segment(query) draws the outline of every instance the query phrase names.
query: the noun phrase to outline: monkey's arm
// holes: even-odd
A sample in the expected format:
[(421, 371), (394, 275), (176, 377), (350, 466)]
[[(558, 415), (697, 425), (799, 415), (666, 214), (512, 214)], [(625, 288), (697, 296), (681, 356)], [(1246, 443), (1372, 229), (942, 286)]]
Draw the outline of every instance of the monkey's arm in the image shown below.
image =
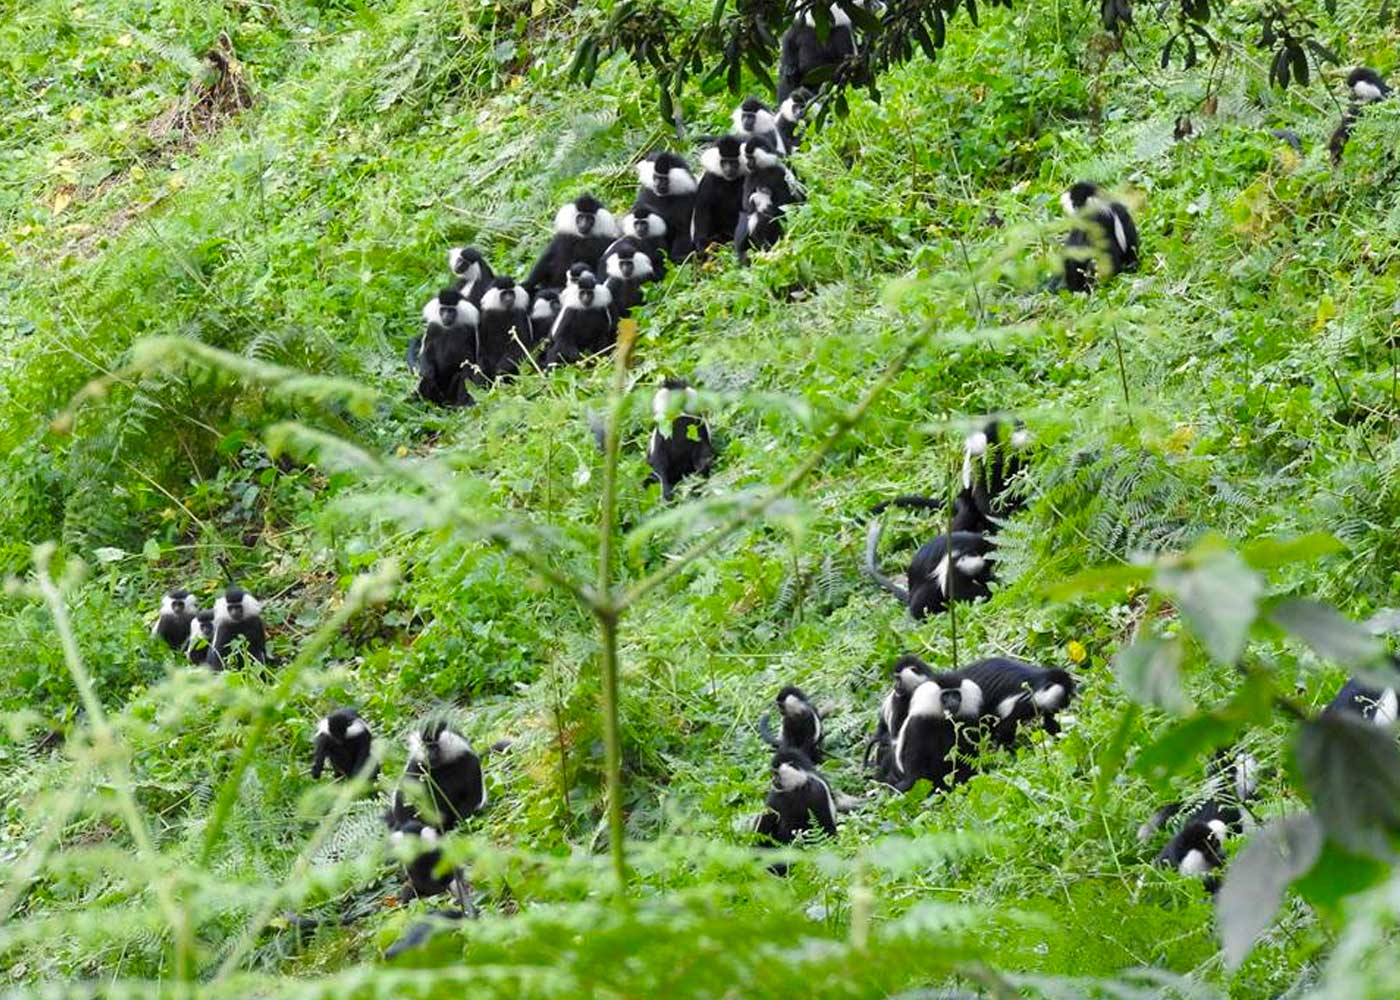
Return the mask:
[(563, 285), (563, 281), (553, 282), (549, 280), (553, 272), (553, 264), (556, 248), (556, 240), (552, 239), (540, 256), (523, 284), (526, 291), (533, 295), (537, 288), (554, 284)]
[(247, 638), (250, 654), (254, 659), (263, 664), (267, 664), (266, 637), (265, 628), (260, 618), (255, 618), (251, 623), (247, 633)]
[(318, 736), (315, 742), (315, 753), (311, 770), (311, 778), (318, 780), (321, 778), (324, 770), (324, 766), (327, 756), (327, 737), (323, 736)]

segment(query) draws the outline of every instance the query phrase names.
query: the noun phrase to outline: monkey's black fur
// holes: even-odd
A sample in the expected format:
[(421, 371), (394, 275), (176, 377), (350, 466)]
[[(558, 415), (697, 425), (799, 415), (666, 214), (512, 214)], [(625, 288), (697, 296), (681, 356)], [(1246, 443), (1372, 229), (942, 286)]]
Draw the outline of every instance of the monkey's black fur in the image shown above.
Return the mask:
[(943, 612), (950, 600), (974, 600), (990, 596), (990, 584), (993, 578), (990, 556), (995, 544), (981, 533), (956, 531), (939, 535), (919, 548), (909, 564), (906, 590), (880, 571), (878, 563), (878, 548), (883, 529), (882, 519), (876, 515), (867, 533), (866, 570), (873, 581), (905, 604), (914, 620), (921, 619), (929, 614)]
[(419, 379), (417, 390), (423, 400), (443, 406), (468, 406), (474, 403), (469, 390), (470, 371), (476, 362), (478, 312), (476, 307), (465, 301), (455, 289), (445, 287), (424, 309), (426, 327), (417, 361)]
[[(811, 760), (799, 750), (779, 749), (774, 753), (771, 763), (772, 783), (766, 797), (764, 811), (755, 823), (755, 832), (763, 843), (778, 846), (790, 845), (804, 830), (819, 829), (829, 837), (837, 834), (835, 801), (829, 785), (816, 769)], [(786, 865), (777, 864), (771, 867), (776, 874), (786, 874)]]
[(759, 720), (760, 733), (765, 742), (775, 749), (800, 750), (812, 763), (819, 763), (823, 756), (822, 744), (823, 730), (821, 719), (817, 709), (799, 688), (789, 685), (781, 689), (774, 700), (774, 704), (781, 718), (780, 732), (775, 736), (770, 727), (770, 715), (766, 711)]
[(991, 657), (967, 665), (956, 672), (977, 684), (983, 695), (983, 713), (993, 739), (1003, 747), (1013, 745), (1019, 725), (1039, 719), (1048, 733), (1057, 734), (1061, 729), (1054, 716), (1069, 705), (1076, 691), (1076, 682), (1067, 671), (1057, 668), (1046, 668), (1008, 657)]
[[(1108, 198), (1096, 184), (1081, 181), (1073, 185), (1061, 199), (1066, 213), (1077, 219), (1077, 225), (1066, 237), (1063, 277), (1065, 287), (1074, 292), (1089, 291), (1097, 281), (1106, 279), (1121, 272), (1136, 270), (1139, 262), (1139, 238), (1133, 219), (1126, 206)], [(1099, 261), (1106, 263), (1106, 271), (1100, 272)]]
[(260, 664), (267, 664), (266, 633), (261, 614), (261, 606), (251, 594), (236, 586), (230, 586), (215, 603), (213, 621), (213, 634), (207, 655), (207, 662), (217, 670), (228, 666), (235, 642), (241, 639), (246, 645), (247, 654)]
[(593, 268), (607, 247), (619, 235), (616, 224), (611, 215), (595, 197), (585, 194), (560, 209), (556, 216), (554, 234), (524, 283), (525, 288), (532, 293), (536, 288), (565, 286), (569, 266), (580, 263)]
[(730, 242), (734, 237), (743, 203), (744, 180), (742, 158), (742, 138), (728, 134), (719, 138), (700, 158), (705, 171), (699, 182), (690, 229), (691, 240), (695, 251), (702, 254), (715, 244)]
[(1329, 148), (1333, 164), (1340, 163), (1353, 126), (1364, 108), (1369, 105), (1390, 98), (1394, 91), (1374, 70), (1360, 67), (1353, 70), (1346, 80), (1351, 99), (1340, 123), (1330, 139)]
[(616, 341), (616, 316), (612, 307), (611, 294), (606, 285), (600, 285), (593, 273), (585, 271), (576, 281), (561, 293), (561, 310), (551, 331), (549, 344), (544, 357), (545, 367), (574, 362), (586, 356), (606, 350)]
[(188, 645), (192, 625), (199, 610), (196, 602), (188, 590), (181, 588), (168, 591), (162, 601), (162, 605), (152, 631), (152, 635), (158, 637), (172, 649), (180, 649)]
[(480, 301), (474, 377), (481, 384), (489, 384), (498, 378), (514, 374), (527, 353), (533, 337), (527, 306), (529, 296), (508, 277), (496, 277)]
[[(683, 393), (689, 402), (694, 392), (684, 380), (668, 379), (653, 398), (653, 414), (657, 424), (650, 437), (647, 450), (647, 461), (652, 470), (652, 478), (661, 485), (663, 500), (670, 501), (678, 483), (689, 475), (707, 475), (716, 455), (711, 439), (708, 424), (701, 415), (683, 411), (672, 420), (668, 415), (671, 409), (672, 393)], [(669, 433), (663, 433), (662, 428), (669, 420)]]
[(391, 829), (402, 829), (409, 821), (425, 819), (410, 799), (418, 789), (418, 797), (426, 799), (429, 815), (425, 818), (444, 833), (452, 830), (463, 820), (477, 814), (486, 805), (487, 795), (480, 758), (471, 750), (466, 740), (452, 729), (445, 720), (438, 719), (426, 722), (410, 739), (410, 757), (395, 795), (388, 819)]
[(856, 52), (854, 36), (848, 15), (833, 4), (830, 8), (830, 26), (824, 41), (818, 33), (814, 16), (809, 11), (799, 16), (782, 36), (780, 47), (780, 61), (778, 82), (778, 98), (781, 103), (800, 87), (815, 89), (832, 76), (832, 71)]
[(653, 153), (638, 164), (639, 188), (632, 211), (636, 214), (641, 212), (654, 213), (662, 219), (666, 228), (666, 251), (671, 261), (680, 262), (692, 252), (691, 228), (698, 184), (690, 167), (683, 157), (671, 152)]
[[(347, 779), (359, 775), (371, 759), (372, 736), (367, 725), (354, 709), (346, 707), (335, 710), (319, 722), (315, 742), (315, 752), (311, 771), (312, 779), (320, 779), (327, 762), (338, 779)], [(377, 763), (366, 778), (372, 779), (378, 771)]]

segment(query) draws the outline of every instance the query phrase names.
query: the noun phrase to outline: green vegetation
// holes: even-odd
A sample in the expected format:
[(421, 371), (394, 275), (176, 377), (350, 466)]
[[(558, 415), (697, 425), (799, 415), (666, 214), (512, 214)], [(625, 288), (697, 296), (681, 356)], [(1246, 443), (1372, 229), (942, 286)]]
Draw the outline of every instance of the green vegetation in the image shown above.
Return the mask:
[[(550, 5), (469, 4), (462, 0), (0, 1), (0, 567), (16, 580), (0, 604), (0, 793), (0, 985), (27, 997), (47, 983), (59, 994), (226, 996), (772, 997), (874, 997), (958, 988), (994, 996), (1394, 996), (1395, 876), (1359, 855), (1367, 823), (1395, 832), (1382, 746), (1348, 816), (1318, 809), (1331, 842), (1245, 961), (1227, 966), (1201, 886), (1152, 866), (1134, 831), (1159, 803), (1199, 785), (1209, 751), (1238, 738), (1267, 765), (1259, 819), (1300, 812), (1318, 793), (1319, 751), (1294, 756), (1298, 713), (1317, 710), (1345, 677), (1355, 632), (1276, 600), (1314, 597), (1359, 620), (1393, 602), (1400, 570), (1399, 213), (1394, 189), (1400, 110), (1378, 106), (1359, 123), (1340, 168), (1326, 160), (1341, 84), (1271, 90), (1267, 57), (1229, 46), (1214, 68), (1156, 70), (1169, 29), (1147, 24), (1117, 51), (1093, 4), (989, 8), (950, 36), (936, 63), (914, 58), (813, 135), (794, 165), (810, 194), (781, 245), (742, 271), (726, 259), (675, 268), (644, 311), (621, 398), (609, 364), (524, 376), (458, 413), (415, 403), (401, 354), (454, 242), (481, 244), (501, 273), (525, 272), (561, 199), (589, 188), (614, 207), (630, 203), (635, 158), (669, 140), (653, 94), (630, 65), (605, 61), (586, 92), (563, 83), (577, 40), (604, 15)], [(1083, 687), (1065, 734), (987, 756), (983, 775), (937, 800), (877, 794), (778, 880), (742, 834), (768, 780), (755, 722), (778, 686), (795, 681), (826, 706), (831, 779), (850, 795), (868, 790), (858, 759), (896, 654), (952, 662), (953, 621), (912, 622), (858, 571), (869, 506), (895, 493), (952, 490), (964, 433), (993, 411), (1022, 417), (1037, 435), (1030, 507), (1000, 534), (998, 594), (955, 615), (959, 659), (1002, 652), (1073, 668)], [(378, 803), (308, 779), (314, 718), (340, 702), (357, 705), (381, 738), (391, 783), (414, 719), (450, 702), (486, 758), (491, 806), (450, 848), (482, 893), (483, 918), (388, 966), (378, 956), (426, 904), (393, 907)], [(194, 672), (148, 642), (149, 610), (175, 584), (209, 597), (231, 579), (265, 600), (280, 666), (271, 676)], [(1129, 195), (1143, 232), (1144, 268), (1086, 298), (1048, 295), (1059, 190), (1087, 176)], [(641, 482), (650, 388), (672, 373), (705, 387), (721, 454), (714, 473), (669, 509)], [(616, 598), (651, 580), (616, 623), (628, 886), (617, 900), (608, 853), (603, 660)], [(1398, 36), (1366, 5), (1343, 1), (1318, 30), (1343, 59), (1393, 73)], [(607, 469), (589, 425), (616, 404), (621, 418), (609, 595), (594, 590)], [(685, 94), (685, 120), (700, 133), (727, 119), (729, 96)], [(285, 913), (328, 917), (344, 905), (371, 911), (354, 925), (299, 935)], [(1116, 673), (1112, 659), (1137, 637), (1166, 639), (1165, 653)], [(930, 520), (893, 520), (885, 550), (928, 535)], [(721, 537), (709, 535), (769, 499), (761, 518)], [(1268, 129), (1294, 129), (1307, 149), (1299, 158)], [(789, 491), (788, 478), (821, 448), (829, 452)], [(63, 748), (36, 748), (36, 735), (66, 728)], [(661, 580), (678, 553), (699, 544), (699, 557)], [(1148, 553), (1159, 568), (1103, 569)]]

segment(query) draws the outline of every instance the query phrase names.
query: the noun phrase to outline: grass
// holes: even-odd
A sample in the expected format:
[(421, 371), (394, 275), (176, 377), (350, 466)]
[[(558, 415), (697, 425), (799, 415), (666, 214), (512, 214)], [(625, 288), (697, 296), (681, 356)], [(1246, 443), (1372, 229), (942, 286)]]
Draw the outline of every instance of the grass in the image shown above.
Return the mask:
[[(1141, 966), (1189, 977), (1234, 997), (1276, 996), (1297, 983), (1339, 996), (1388, 995), (1380, 945), (1363, 937), (1386, 905), (1371, 898), (1347, 919), (1294, 898), (1239, 972), (1221, 966), (1208, 901), (1197, 885), (1155, 870), (1133, 831), (1168, 792), (1130, 770), (1097, 787), (1120, 730), (1131, 761), (1174, 722), (1157, 709), (1134, 716), (1109, 662), (1147, 613), (1141, 596), (1048, 601), (1043, 589), (1083, 569), (1219, 532), (1235, 543), (1325, 529), (1346, 542), (1345, 553), (1274, 570), (1273, 592), (1318, 596), (1359, 617), (1386, 605), (1396, 586), (1395, 203), (1386, 179), (1397, 127), (1393, 110), (1368, 115), (1339, 170), (1325, 162), (1335, 108), (1320, 89), (1272, 93), (1254, 56), (1231, 55), (1214, 115), (1203, 114), (1204, 74), (1154, 71), (1149, 81), (1103, 50), (1090, 8), (987, 10), (978, 30), (961, 21), (938, 63), (912, 62), (812, 138), (795, 165), (810, 194), (781, 246), (744, 271), (725, 260), (677, 268), (641, 318), (617, 491), (620, 584), (642, 581), (740, 498), (781, 483), (925, 323), (933, 337), (790, 500), (636, 604), (620, 629), (622, 752), (634, 906), (608, 904), (597, 637), (587, 609), (462, 530), (456, 514), (498, 513), (547, 542), (552, 567), (591, 579), (603, 468), (588, 423), (609, 398), (607, 365), (522, 377), (461, 414), (428, 411), (411, 401), (401, 351), (455, 241), (478, 242), (504, 274), (527, 269), (559, 200), (587, 188), (619, 208), (632, 194), (634, 158), (667, 142), (651, 101), (626, 66), (608, 65), (582, 94), (561, 81), (573, 32), (589, 14), (549, 5), (490, 8), (451, 2), (196, 4), (0, 4), (0, 332), (1, 566), (26, 578), (35, 541), (57, 540), (55, 572), (82, 657), (124, 753), (105, 748), (90, 710), (62, 752), (32, 750), (34, 729), (75, 722), (77, 695), (44, 595), (22, 584), (0, 604), (0, 704), (8, 713), (0, 855), (11, 872), (47, 828), (51, 845), (0, 938), (7, 986), (23, 993), (43, 983), (168, 983), (176, 956), (153, 885), (175, 893), (204, 995), (437, 995), (448, 990), (526, 996), (776, 995), (804, 974), (818, 996), (882, 996), (921, 986), (987, 985), (988, 969), (952, 965), (959, 948), (1043, 996), (1075, 988), (1016, 976), (1120, 977)], [(754, 723), (775, 690), (794, 681), (826, 705), (836, 785), (864, 792), (858, 756), (893, 656), (910, 649), (949, 662), (948, 619), (914, 624), (858, 573), (867, 509), (893, 492), (948, 489), (964, 431), (989, 412), (1021, 415), (1038, 437), (1032, 505), (1003, 535), (1001, 589), (956, 617), (961, 657), (1003, 652), (1065, 666), (1077, 642), (1082, 693), (1066, 735), (990, 756), (983, 775), (934, 803), (883, 795), (845, 819), (839, 840), (783, 881), (768, 878), (734, 829), (757, 810), (767, 778)], [(403, 734), (422, 711), (453, 702), (476, 746), (514, 741), (486, 759), (493, 807), (453, 849), (472, 864), (489, 916), (391, 969), (376, 958), (421, 903), (300, 940), (279, 914), (343, 897), (378, 900), (379, 822), (372, 805), (350, 805), (307, 873), (287, 880), (335, 794), (306, 779), (314, 717), (342, 700), (359, 705), (398, 768)], [(326, 644), (277, 698), (259, 677), (189, 673), (146, 643), (146, 609), (177, 582), (207, 594), (228, 578), (263, 596), (284, 664), (319, 635)], [(1143, 272), (1077, 300), (1037, 290), (1053, 259), (1055, 197), (1083, 175), (1130, 192), (1144, 237)], [(648, 388), (666, 374), (686, 375), (710, 392), (721, 460), (674, 512), (641, 483)], [(198, 134), (154, 139), (149, 124), (179, 105), (222, 29), (257, 102)], [(1343, 673), (1273, 635), (1251, 644), (1248, 660), (1319, 708)], [(1245, 741), (1269, 766), (1262, 817), (1299, 807), (1286, 719), (1252, 728)], [(385, 464), (270, 453), (263, 432), (283, 420), (349, 440)], [(131, 348), (150, 335), (192, 338), (243, 358), (253, 381)], [(1351, 58), (1385, 70), (1396, 39), (1345, 3), (1330, 29)], [(197, 863), (222, 786), (253, 725), (267, 730), (207, 863)], [(394, 595), (325, 633), (354, 580), (390, 561), (400, 572)], [(322, 399), (267, 388), (269, 365), (350, 379), (371, 391)], [(1238, 683), (1189, 644), (1186, 691), (1202, 707), (1224, 702)], [(697, 132), (726, 118), (728, 97), (690, 97), (685, 113)], [(129, 838), (121, 768), (160, 860)], [(928, 530), (913, 517), (890, 527), (886, 549)], [(238, 935), (272, 902), (272, 927), (241, 947)], [(1269, 129), (1293, 128), (1309, 150), (1298, 159)], [(106, 393), (69, 409), (81, 387), (106, 375)], [(1197, 136), (1172, 142), (1183, 111)]]

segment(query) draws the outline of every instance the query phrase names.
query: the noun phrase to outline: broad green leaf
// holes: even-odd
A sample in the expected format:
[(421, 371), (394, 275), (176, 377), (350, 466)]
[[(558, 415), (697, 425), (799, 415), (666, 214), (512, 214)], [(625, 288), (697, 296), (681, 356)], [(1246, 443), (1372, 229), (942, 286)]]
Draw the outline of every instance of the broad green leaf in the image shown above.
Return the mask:
[(124, 550), (114, 547), (100, 547), (94, 550), (94, 556), (97, 561), (102, 564), (106, 564), (116, 562), (126, 558), (128, 554)]
[(1126, 588), (1147, 583), (1152, 578), (1152, 567), (1126, 564), (1116, 564), (1090, 568), (1046, 588), (1044, 592), (1051, 600), (1062, 601), (1105, 590)]
[(1212, 658), (1223, 664), (1234, 664), (1242, 653), (1247, 636), (1256, 616), (1258, 599), (1263, 590), (1262, 581), (1237, 554), (1226, 549), (1206, 549), (1199, 546), (1179, 564), (1163, 566), (1158, 569), (1156, 582), (1159, 588), (1173, 596), (1185, 620)]
[(1384, 651), (1382, 644), (1362, 626), (1346, 618), (1334, 609), (1319, 602), (1306, 599), (1288, 599), (1275, 606), (1269, 615), (1270, 620), (1293, 636), (1303, 641), (1320, 656), (1349, 666), (1371, 663), (1379, 659)]
[(1277, 818), (1254, 834), (1232, 862), (1217, 898), (1217, 922), (1226, 968), (1233, 970), (1240, 966), (1258, 936), (1272, 923), (1289, 885), (1312, 867), (1321, 852), (1323, 840), (1321, 827), (1310, 813), (1303, 813)]
[(1318, 859), (1309, 872), (1294, 882), (1294, 890), (1311, 905), (1325, 911), (1337, 914), (1346, 899), (1379, 883), (1390, 875), (1391, 869), (1389, 865), (1376, 859), (1349, 852), (1331, 840), (1325, 840)]
[(1400, 833), (1400, 753), (1391, 730), (1342, 713), (1329, 713), (1303, 723), (1296, 737), (1295, 752), (1298, 768), (1314, 806), (1314, 811), (1329, 837), (1350, 851), (1377, 858), (1392, 859), (1391, 838)]
[(158, 541), (154, 538), (148, 538), (144, 544), (142, 550), (143, 557), (149, 562), (157, 562), (161, 559), (162, 553), (161, 547)]
[(1330, 534), (1319, 532), (1285, 539), (1273, 537), (1260, 539), (1247, 544), (1239, 552), (1248, 565), (1257, 570), (1269, 569), (1292, 563), (1311, 561), (1323, 556), (1345, 551), (1345, 545)]
[(1178, 638), (1165, 639), (1149, 637), (1140, 639), (1119, 653), (1114, 660), (1114, 671), (1126, 694), (1138, 703), (1161, 708), (1174, 714), (1183, 714), (1190, 710), (1190, 703), (1183, 690), (1180, 671), (1184, 651)]

